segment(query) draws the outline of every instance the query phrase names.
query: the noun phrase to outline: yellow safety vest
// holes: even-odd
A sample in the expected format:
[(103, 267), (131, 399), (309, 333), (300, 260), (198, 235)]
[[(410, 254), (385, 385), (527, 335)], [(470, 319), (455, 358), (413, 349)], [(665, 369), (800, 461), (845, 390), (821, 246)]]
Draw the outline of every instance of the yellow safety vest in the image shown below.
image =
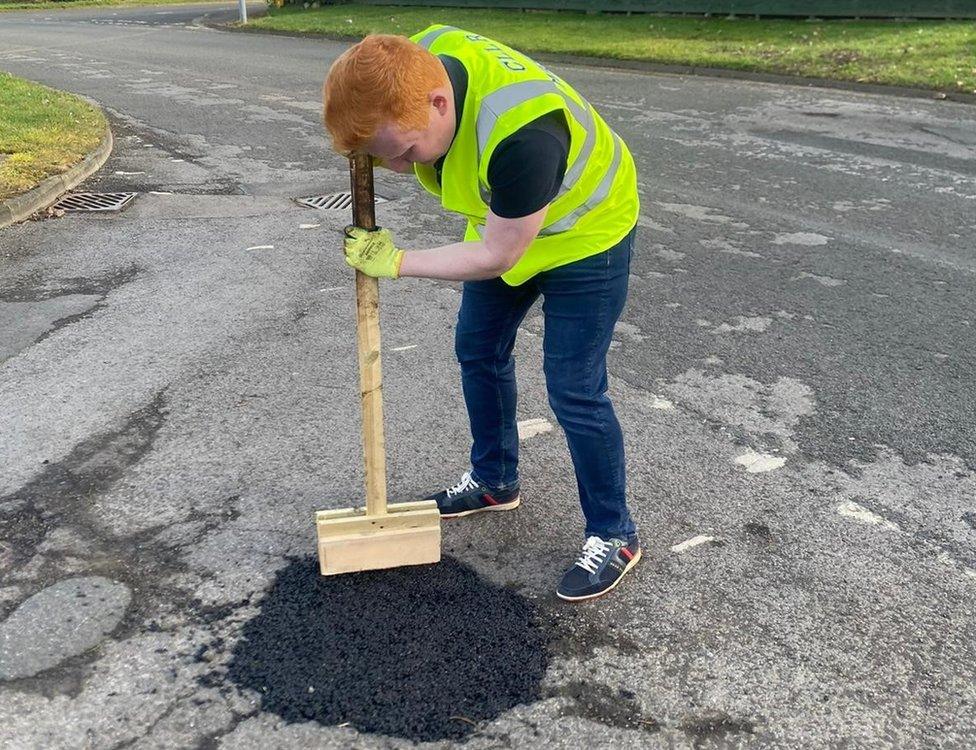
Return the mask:
[(567, 169), (560, 189), (550, 205), (542, 229), (516, 265), (501, 277), (508, 285), (517, 286), (537, 274), (607, 250), (625, 237), (638, 220), (639, 206), (635, 166), (628, 148), (590, 105), (564, 81), (524, 55), (490, 39), (451, 26), (433, 25), (410, 38), (432, 53), (452, 56), (461, 62), (469, 75), (461, 120), (453, 142), (444, 159), (440, 184), (433, 166), (415, 164), (415, 174), (422, 185), (440, 199), (444, 208), (467, 217), (466, 242), (482, 238), (490, 201), (487, 170), (495, 146), (522, 127), (551, 111), (563, 111), (570, 133)]

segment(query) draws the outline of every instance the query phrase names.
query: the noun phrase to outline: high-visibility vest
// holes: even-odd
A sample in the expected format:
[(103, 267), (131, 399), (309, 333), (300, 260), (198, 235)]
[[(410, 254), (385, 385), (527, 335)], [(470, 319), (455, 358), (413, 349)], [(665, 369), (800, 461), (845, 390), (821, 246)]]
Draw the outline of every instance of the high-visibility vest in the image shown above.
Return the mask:
[(588, 103), (568, 84), (523, 54), (491, 39), (449, 26), (433, 25), (410, 38), (432, 53), (453, 56), (463, 64), (469, 76), (460, 124), (443, 162), (440, 184), (434, 166), (414, 164), (415, 174), (422, 185), (440, 199), (444, 208), (467, 217), (466, 241), (479, 240), (483, 234), (491, 197), (486, 174), (492, 153), (501, 141), (548, 112), (562, 111), (570, 132), (567, 168), (561, 187), (550, 205), (541, 230), (517, 264), (501, 277), (508, 285), (517, 286), (537, 274), (607, 250), (625, 237), (638, 220), (639, 206), (635, 164), (627, 147)]

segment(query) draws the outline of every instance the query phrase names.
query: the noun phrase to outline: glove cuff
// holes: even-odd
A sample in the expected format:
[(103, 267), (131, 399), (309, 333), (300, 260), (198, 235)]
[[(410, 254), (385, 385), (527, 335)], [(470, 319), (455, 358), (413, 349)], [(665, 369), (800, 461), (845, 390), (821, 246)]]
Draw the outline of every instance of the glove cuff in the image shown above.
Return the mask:
[(404, 254), (404, 250), (396, 250), (394, 261), (394, 272), (392, 278), (396, 279), (400, 277), (400, 270)]

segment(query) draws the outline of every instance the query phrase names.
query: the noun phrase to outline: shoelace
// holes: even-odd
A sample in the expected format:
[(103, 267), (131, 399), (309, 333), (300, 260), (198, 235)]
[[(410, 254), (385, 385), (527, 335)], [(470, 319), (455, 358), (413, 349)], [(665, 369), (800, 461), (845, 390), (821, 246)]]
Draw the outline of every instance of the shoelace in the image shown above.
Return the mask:
[(471, 470), (463, 474), (459, 483), (447, 489), (447, 496), (450, 497), (459, 494), (468, 490), (477, 488), (477, 483), (472, 479)]
[(596, 536), (589, 536), (585, 542), (580, 556), (576, 563), (576, 565), (591, 573), (595, 573), (606, 557), (607, 553), (613, 548), (613, 545)]

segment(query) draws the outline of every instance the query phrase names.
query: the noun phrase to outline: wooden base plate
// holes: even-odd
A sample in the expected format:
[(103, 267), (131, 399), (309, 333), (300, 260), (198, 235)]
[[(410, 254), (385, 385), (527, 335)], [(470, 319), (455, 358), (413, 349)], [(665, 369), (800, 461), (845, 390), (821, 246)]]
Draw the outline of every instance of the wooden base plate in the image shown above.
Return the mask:
[(364, 508), (358, 508), (316, 512), (316, 519), (320, 571), (322, 575), (329, 575), (410, 565), (434, 563), (440, 561), (440, 514), (433, 500), (388, 505), (386, 515), (367, 515)]

